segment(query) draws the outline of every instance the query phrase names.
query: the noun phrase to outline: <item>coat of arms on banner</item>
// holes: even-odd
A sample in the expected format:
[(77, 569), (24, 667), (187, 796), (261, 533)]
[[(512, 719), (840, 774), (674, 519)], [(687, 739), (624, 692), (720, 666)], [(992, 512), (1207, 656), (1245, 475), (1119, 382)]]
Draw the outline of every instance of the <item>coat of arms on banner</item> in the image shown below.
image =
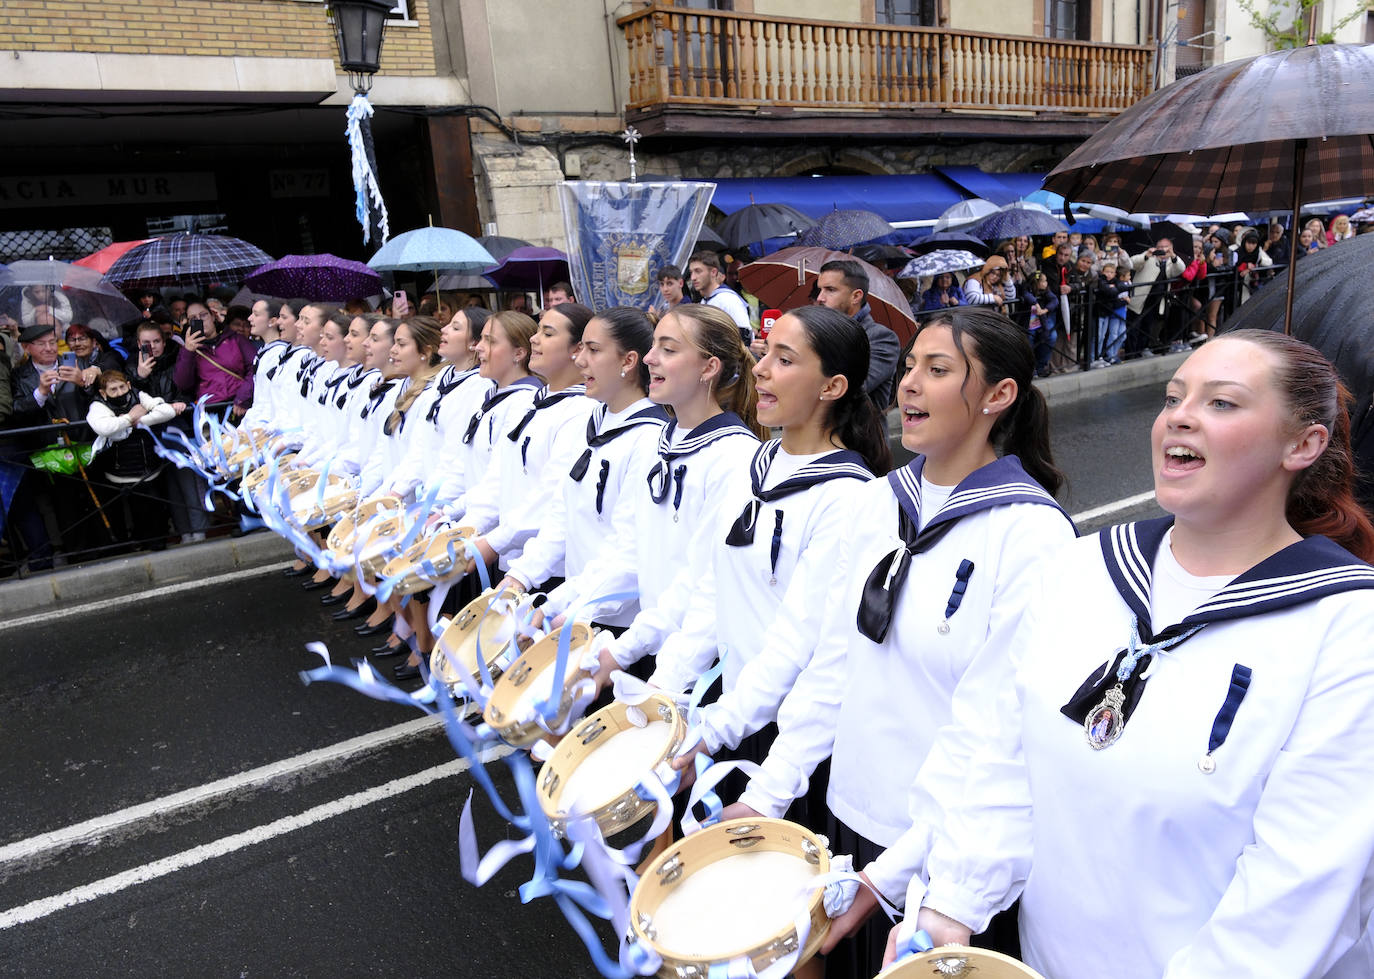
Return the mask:
[(650, 283), (650, 259), (654, 249), (644, 244), (637, 244), (633, 240), (620, 243), (615, 248), (617, 285), (621, 292), (630, 295), (639, 295), (648, 290)]

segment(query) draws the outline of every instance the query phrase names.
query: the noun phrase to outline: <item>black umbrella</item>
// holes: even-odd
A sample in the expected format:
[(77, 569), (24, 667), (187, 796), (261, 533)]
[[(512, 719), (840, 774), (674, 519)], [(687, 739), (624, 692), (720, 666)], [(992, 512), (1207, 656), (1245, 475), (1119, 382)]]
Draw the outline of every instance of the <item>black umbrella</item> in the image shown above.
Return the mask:
[[(1374, 508), (1374, 319), (1369, 314), (1369, 270), (1374, 264), (1374, 235), (1361, 235), (1298, 260), (1295, 275), (1298, 280), (1292, 307), (1291, 334), (1317, 347), (1335, 365), (1354, 397), (1351, 412), (1352, 439), (1360, 478), (1360, 498), (1367, 509)], [(1251, 328), (1283, 332), (1288, 291), (1286, 282), (1277, 278), (1248, 300), (1225, 325), (1225, 330)]]
[(1193, 235), (1174, 222), (1168, 221), (1158, 221), (1152, 223), (1149, 229), (1140, 229), (1126, 233), (1122, 239), (1123, 247), (1132, 253), (1152, 248), (1159, 239), (1167, 238), (1173, 243), (1174, 251), (1186, 262), (1191, 260)]
[(991, 254), (991, 248), (981, 239), (962, 231), (938, 231), (914, 239), (907, 248), (916, 256), (939, 250), (954, 249), (968, 251), (985, 258)]
[(759, 204), (752, 203), (727, 216), (716, 230), (730, 248), (741, 248), (773, 238), (798, 234), (816, 224), (815, 220), (789, 205), (769, 203)]
[(698, 234), (696, 243), (695, 250), (704, 249), (723, 251), (729, 247), (723, 238), (715, 231), (708, 226), (703, 224)]
[(531, 246), (532, 242), (512, 237), (493, 235), (483, 235), (476, 239), (492, 256), (498, 264), (518, 248)]
[(886, 244), (862, 244), (849, 249), (853, 255), (873, 265), (880, 267), (903, 267), (913, 256), (907, 248)]

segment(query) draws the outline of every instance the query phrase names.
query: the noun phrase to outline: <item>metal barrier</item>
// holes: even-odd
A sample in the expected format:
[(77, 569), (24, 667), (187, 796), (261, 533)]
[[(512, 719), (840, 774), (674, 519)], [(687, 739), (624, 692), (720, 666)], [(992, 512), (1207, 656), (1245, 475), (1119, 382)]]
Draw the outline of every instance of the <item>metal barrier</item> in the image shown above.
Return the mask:
[[(179, 535), (217, 533), (238, 525), (238, 516), (230, 500), (216, 499), (213, 511), (205, 508), (206, 483), (195, 474), (159, 459), (159, 468), (143, 479), (128, 484), (107, 478), (108, 448), (84, 463), (79, 449), (94, 442), (94, 434), (85, 422), (58, 421), (51, 424), (0, 430), (0, 499), (5, 505), (0, 551), (0, 578), (48, 571), (57, 563), (71, 565), (138, 550), (160, 550)], [(76, 446), (73, 463), (58, 470), (39, 465), (34, 457), (47, 449)], [(154, 430), (155, 435), (179, 422), (173, 421)], [(211, 407), (227, 410), (228, 402)]]

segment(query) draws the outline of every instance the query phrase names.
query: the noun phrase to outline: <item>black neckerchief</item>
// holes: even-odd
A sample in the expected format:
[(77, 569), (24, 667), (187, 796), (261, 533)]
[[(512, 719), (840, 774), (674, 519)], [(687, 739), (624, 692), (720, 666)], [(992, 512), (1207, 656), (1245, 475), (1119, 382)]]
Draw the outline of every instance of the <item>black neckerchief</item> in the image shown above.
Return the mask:
[(516, 393), (529, 387), (542, 385), (537, 377), (527, 375), (514, 382), (506, 388), (489, 392), (483, 404), (470, 420), (462, 440), (464, 445), (470, 445), (473, 441), (481, 422), (490, 412), (494, 408), (507, 398)]
[(473, 368), (463, 371), (456, 371), (451, 367), (446, 373), (445, 378), (437, 383), (436, 394), (426, 415), (426, 421), (438, 425), (438, 418), (443, 399), (466, 381), (479, 375), (479, 368)]
[[(1374, 569), (1326, 537), (1314, 536), (1295, 542), (1238, 576), (1182, 620), (1153, 633), (1150, 605), (1154, 562), (1173, 522), (1172, 516), (1106, 528), (1098, 534), (1107, 572), (1123, 601), (1131, 611), (1140, 640), (1147, 644), (1168, 643), (1170, 648), (1180, 646), (1206, 625), (1290, 608), (1345, 591), (1374, 588)], [(1127, 652), (1124, 647), (1091, 673), (1060, 711), (1080, 725), (1103, 704), (1107, 692), (1122, 683), (1119, 728), (1124, 726), (1144, 692), (1152, 654), (1143, 655), (1128, 678), (1120, 681), (1116, 674)]]
[(537, 412), (556, 404), (567, 398), (581, 395), (585, 395), (585, 384), (575, 384), (556, 392), (550, 392), (547, 385), (540, 388), (531, 407), (517, 424), (507, 435), (509, 441), (516, 442), (529, 424), (535, 417)]
[(291, 359), (299, 354), (309, 354), (308, 348), (302, 346), (300, 347), (290, 347), (287, 352), (282, 355), (277, 364), (268, 370), (266, 376), (269, 380), (274, 379), (278, 372), (286, 368)]
[(659, 461), (650, 471), (647, 476), (652, 501), (658, 505), (666, 502), (671, 495), (675, 521), (681, 504), (687, 467), (685, 463), (673, 467), (673, 461), (693, 455), (720, 439), (743, 432), (753, 436), (752, 432), (734, 412), (724, 411), (712, 417), (691, 431), (689, 435), (677, 445), (672, 444), (677, 427), (677, 419), (671, 420), (659, 437), (658, 448)]
[(878, 562), (865, 583), (857, 618), (858, 630), (875, 643), (884, 642), (892, 621), (897, 597), (907, 577), (913, 556), (931, 548), (962, 518), (991, 508), (1018, 503), (1049, 505), (1068, 516), (1049, 493), (1025, 473), (1017, 457), (1009, 454), (976, 470), (959, 483), (941, 508), (924, 527), (920, 526), (921, 487), (920, 482), (925, 456), (918, 456), (910, 463), (888, 474), (889, 484), (899, 504), (898, 532), (903, 544)]
[[(268, 343), (258, 350), (253, 362), (253, 372), (256, 373), (259, 364), (267, 351), (279, 346), (288, 347), (291, 346), (279, 338)], [(272, 377), (276, 365), (266, 376)], [(281, 356), (285, 358), (286, 354)], [(279, 359), (278, 364), (282, 361)]]
[[(728, 546), (748, 546), (754, 542), (756, 521), (763, 505), (779, 500), (834, 479), (855, 479), (866, 482), (874, 477), (860, 454), (849, 450), (837, 450), (807, 463), (776, 486), (765, 489), (764, 485), (773, 462), (781, 449), (781, 439), (775, 439), (763, 444), (755, 453), (751, 466), (751, 489), (753, 497), (730, 528), (725, 541)], [(776, 584), (776, 569), (781, 545), (784, 511), (777, 507), (770, 551), (770, 584)]]
[(595, 449), (608, 444), (628, 431), (645, 424), (666, 424), (669, 420), (667, 413), (660, 405), (651, 405), (632, 414), (618, 427), (602, 431), (601, 427), (609, 412), (608, 406), (602, 403), (587, 421), (586, 436), (587, 447), (575, 462), (568, 475), (575, 481), (580, 482), (586, 475)]

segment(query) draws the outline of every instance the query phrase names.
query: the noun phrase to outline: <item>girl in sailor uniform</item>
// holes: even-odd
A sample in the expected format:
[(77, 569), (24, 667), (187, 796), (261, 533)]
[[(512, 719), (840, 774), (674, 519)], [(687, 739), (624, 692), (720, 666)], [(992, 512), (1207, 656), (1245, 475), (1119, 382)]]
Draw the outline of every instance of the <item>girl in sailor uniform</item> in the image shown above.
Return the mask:
[[(506, 565), (538, 531), (578, 450), (577, 440), (596, 404), (587, 397), (574, 359), (592, 310), (580, 304), (566, 302), (544, 312), (531, 339), (530, 369), (545, 381), (527, 410), (495, 443), (491, 462), (479, 483), (468, 492), (460, 522), (473, 528), (479, 536), (472, 543), (488, 568)], [(412, 601), (408, 610), (412, 625), (419, 627), (418, 648), (422, 655), (429, 653), (434, 641), (426, 628), (427, 602)], [(472, 571), (476, 559), (467, 562)]]
[(319, 345), (320, 356), (326, 361), (309, 408), (305, 442), (293, 463), (297, 467), (318, 467), (331, 458), (347, 426), (347, 420), (342, 410), (340, 391), (351, 376), (357, 363), (349, 357), (348, 333), (354, 317), (340, 310), (329, 315), (322, 330)]
[[(411, 500), (428, 498), (430, 487), (439, 487), (443, 478), (435, 474), (435, 461), (453, 444), (459, 443), (468, 423), (494, 388), (493, 382), (481, 376), (477, 363), (475, 349), (488, 316), (486, 309), (458, 311), (442, 329), (439, 353), (446, 365), (414, 409), (423, 412), (424, 423), (412, 427), (406, 453), (392, 477), (388, 492), (397, 498)], [(395, 632), (372, 651), (380, 657), (398, 655), (406, 649)], [(411, 623), (425, 623), (423, 612), (417, 598), (407, 605), (406, 620)], [(436, 503), (444, 502), (436, 491)]]
[[(530, 372), (532, 338), (539, 326), (529, 316), (511, 311), (504, 311), (489, 318), (485, 323), (476, 350), (480, 376), (494, 384), (477, 412), (467, 422), (460, 442), (466, 447), (460, 477), (481, 479), (494, 461), (497, 439), (502, 439), (531, 408), (543, 381)], [(460, 516), (465, 511), (468, 492), (464, 493), (434, 515), (434, 521)], [(410, 679), (419, 675), (419, 657), (413, 654), (392, 670), (397, 679)], [(443, 485), (448, 486), (455, 473), (443, 475)], [(403, 631), (410, 634), (408, 626)]]
[[(1192, 354), (1173, 375), (1151, 435), (1157, 501), (1172, 517), (1111, 528), (1063, 549), (1048, 567), (1017, 643), (1014, 680), (976, 705), (977, 743), (964, 776), (946, 771), (920, 785), (942, 814), (924, 869), (912, 882), (906, 905), (937, 942), (965, 939), (1020, 893), (1022, 950), (1027, 963), (1055, 979), (1114, 975), (1182, 977), (1269, 976), (1289, 978), (1374, 975), (1366, 944), (1374, 836), (1374, 663), (1369, 650), (1374, 628), (1374, 529), (1353, 499), (1347, 395), (1329, 363), (1312, 347), (1278, 333), (1240, 331), (1219, 337)], [(1072, 596), (1074, 614), (1065, 616), (1062, 596)]]
[(263, 298), (255, 301), (250, 312), (250, 335), (263, 344), (254, 362), (254, 400), (240, 425), (246, 432), (258, 428), (270, 428), (273, 414), (273, 399), (274, 390), (271, 380), (275, 375), (275, 369), (290, 350), (292, 344), (282, 336), (276, 311), (281, 305), (276, 299)]
[[(814, 599), (827, 607), (819, 628), (800, 649), (775, 651), (806, 663), (776, 713), (779, 734), (760, 772), (723, 816), (780, 815), (803, 793), (817, 764), (830, 757), (828, 834), (835, 853), (851, 853), (876, 888), (890, 899), (902, 896), (872, 862), (909, 827), (906, 793), (940, 729), (951, 720), (951, 703), (963, 689), (977, 687), (991, 695), (1009, 668), (1008, 645), (1016, 634), (1044, 555), (1073, 538), (1073, 526), (1052, 496), (1062, 479), (1049, 453), (1047, 407), (1031, 381), (1035, 361), (1024, 331), (1000, 313), (978, 306), (945, 310), (920, 329), (908, 353), (898, 391), (905, 446), (918, 453), (911, 463), (850, 493), (850, 543), (830, 562), (838, 585)], [(851, 915), (835, 921), (826, 943), (828, 975), (869, 977), (879, 971), (887, 929), (868, 926), (851, 942), (835, 947), (867, 918), (876, 900), (860, 887)], [(764, 686), (749, 696), (775, 704), (785, 691)], [(754, 716), (743, 734), (767, 717), (768, 710), (750, 707), (739, 716)]]
[(645, 356), (650, 400), (671, 410), (672, 419), (660, 433), (652, 466), (644, 475), (632, 476), (612, 515), (612, 533), (583, 572), (550, 593), (545, 611), (556, 629), (568, 614), (599, 622), (613, 621), (631, 599), (610, 599), (615, 595), (636, 594), (640, 609), (617, 647), (624, 662), (602, 649), (598, 682), (604, 685), (613, 669), (624, 668), (660, 646), (675, 615), (654, 616), (657, 606), (666, 600), (685, 600), (692, 587), (689, 552), (707, 541), (705, 530), (727, 484), (748, 469), (762, 430), (742, 419), (754, 417), (755, 391), (751, 358), (731, 317), (712, 307), (693, 304), (674, 307), (655, 326), (653, 346)]
[[(283, 403), (286, 410), (282, 419), (283, 445), (295, 449), (300, 449), (311, 435), (311, 427), (316, 417), (316, 399), (325, 379), (332, 373), (332, 366), (318, 351), (324, 327), (333, 308), (323, 303), (307, 303), (301, 309), (296, 323), (298, 343), (306, 352), (298, 358), (293, 359), (297, 366), (294, 372), (288, 372), (288, 378), (294, 378), (294, 386)], [(282, 366), (287, 367), (291, 361), (284, 357)]]
[[(654, 328), (644, 311), (631, 307), (616, 307), (594, 315), (585, 328), (576, 361), (588, 397), (600, 403), (587, 420), (581, 450), (563, 477), (541, 522), (539, 532), (510, 563), (509, 571), (498, 587), (527, 591), (551, 580), (580, 575), (599, 550), (610, 529), (615, 507), (626, 487), (638, 488), (638, 482), (657, 460), (656, 445), (668, 418), (666, 411), (647, 397), (649, 375), (643, 359), (652, 345)], [(639, 605), (632, 603), (602, 624), (616, 628), (628, 625)]]

